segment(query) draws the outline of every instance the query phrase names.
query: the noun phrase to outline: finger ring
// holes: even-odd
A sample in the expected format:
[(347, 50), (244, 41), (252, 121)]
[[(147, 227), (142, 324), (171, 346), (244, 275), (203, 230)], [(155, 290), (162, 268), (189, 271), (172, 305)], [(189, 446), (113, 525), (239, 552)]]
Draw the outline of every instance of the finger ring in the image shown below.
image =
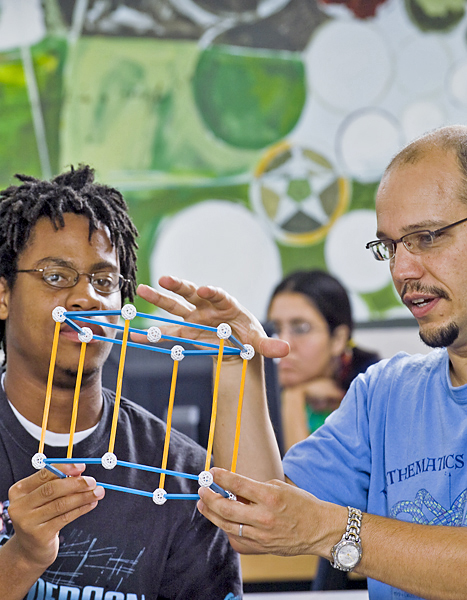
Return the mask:
[(239, 526), (239, 530), (238, 537), (242, 537), (243, 535), (243, 526), (245, 525), (241, 524)]

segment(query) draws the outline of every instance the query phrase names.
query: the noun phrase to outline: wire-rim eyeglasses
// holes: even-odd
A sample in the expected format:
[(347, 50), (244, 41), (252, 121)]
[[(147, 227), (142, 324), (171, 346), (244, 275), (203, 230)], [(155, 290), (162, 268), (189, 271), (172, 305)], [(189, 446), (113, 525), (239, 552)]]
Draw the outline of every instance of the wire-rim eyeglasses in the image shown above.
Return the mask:
[(391, 260), (395, 255), (398, 242), (402, 243), (407, 250), (413, 254), (420, 254), (435, 246), (445, 231), (455, 226), (467, 221), (467, 217), (436, 230), (421, 230), (409, 233), (396, 240), (388, 238), (384, 238), (372, 241), (366, 244), (366, 248), (371, 250), (375, 259), (379, 261)]

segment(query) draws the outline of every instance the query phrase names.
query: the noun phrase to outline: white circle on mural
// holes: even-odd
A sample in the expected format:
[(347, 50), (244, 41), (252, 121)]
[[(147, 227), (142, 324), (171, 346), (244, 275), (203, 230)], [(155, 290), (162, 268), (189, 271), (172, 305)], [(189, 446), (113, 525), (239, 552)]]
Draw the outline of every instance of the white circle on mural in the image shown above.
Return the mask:
[(454, 102), (462, 107), (467, 107), (467, 60), (463, 60), (454, 65), (447, 77), (447, 92), (449, 96)]
[(403, 111), (401, 120), (403, 129), (407, 142), (411, 141), (431, 130), (441, 126), (445, 123), (445, 116), (439, 105), (428, 101), (422, 101), (409, 104)]
[(42, 40), (46, 34), (46, 29), (44, 20), (43, 11), (40, 0), (11, 0), (7, 2), (0, 2), (0, 51), (5, 51), (17, 48), (31, 46)]
[(151, 280), (154, 286), (161, 275), (171, 275), (189, 280), (199, 285), (211, 285), (223, 288), (260, 319), (264, 319), (270, 294), (277, 283), (282, 277), (281, 261), (277, 246), (255, 215), (243, 206), (229, 201), (208, 200), (182, 210), (174, 216), (166, 219), (161, 223), (151, 257)]
[(362, 182), (373, 182), (379, 180), (390, 160), (403, 145), (404, 140), (399, 123), (389, 112), (375, 108), (354, 111), (343, 123), (336, 136), (336, 152), (346, 174)]
[(330, 231), (325, 241), (325, 259), (328, 270), (340, 280), (348, 290), (358, 293), (368, 293), (377, 291), (385, 287), (391, 279), (388, 263), (379, 262), (374, 259), (370, 250), (365, 249), (366, 243), (375, 239), (376, 225), (376, 215), (374, 211), (361, 209), (349, 212), (342, 216)]
[(448, 50), (439, 37), (432, 35), (421, 35), (411, 39), (402, 45), (397, 54), (397, 80), (403, 90), (419, 97), (443, 90), (450, 62)]
[(347, 112), (373, 103), (378, 100), (387, 87), (392, 75), (392, 61), (385, 40), (374, 27), (365, 24), (347, 20), (330, 22), (317, 31), (304, 55), (308, 78), (311, 88), (311, 94), (316, 93), (323, 102), (334, 108)]

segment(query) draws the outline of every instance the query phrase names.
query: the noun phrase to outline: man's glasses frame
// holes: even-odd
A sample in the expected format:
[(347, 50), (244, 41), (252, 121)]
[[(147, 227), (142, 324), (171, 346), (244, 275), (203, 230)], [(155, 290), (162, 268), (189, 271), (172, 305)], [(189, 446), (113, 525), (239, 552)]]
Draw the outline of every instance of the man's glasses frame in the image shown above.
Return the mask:
[[(81, 276), (87, 276), (92, 286), (98, 293), (106, 295), (120, 291), (125, 283), (129, 283), (129, 280), (124, 278), (121, 274), (111, 271), (101, 270), (94, 273), (79, 272), (71, 266), (52, 265), (42, 268), (17, 270), (16, 273), (40, 273), (44, 282), (49, 286), (55, 289), (73, 288), (78, 282)], [(117, 278), (111, 287), (106, 290), (103, 286), (99, 284), (99, 279), (112, 278)], [(51, 278), (55, 275), (59, 275), (62, 279), (55, 281)]]
[(429, 249), (433, 246), (436, 239), (438, 237), (447, 230), (455, 226), (467, 221), (467, 217), (436, 230), (421, 230), (406, 234), (397, 240), (389, 238), (384, 238), (372, 241), (366, 244), (366, 249), (370, 249), (375, 259), (379, 261), (391, 260), (395, 255), (398, 242), (402, 243), (407, 250), (413, 254), (420, 254)]

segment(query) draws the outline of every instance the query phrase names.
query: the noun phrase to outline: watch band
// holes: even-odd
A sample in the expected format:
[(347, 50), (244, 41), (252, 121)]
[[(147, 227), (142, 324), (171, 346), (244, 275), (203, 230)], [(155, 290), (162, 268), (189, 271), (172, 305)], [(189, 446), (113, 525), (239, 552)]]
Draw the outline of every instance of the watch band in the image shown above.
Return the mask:
[[(346, 530), (341, 539), (331, 550), (332, 561), (331, 563), (334, 568), (345, 571), (350, 571), (357, 566), (361, 559), (362, 553), (360, 534), (362, 519), (362, 511), (358, 509), (348, 506), (348, 516)], [(352, 545), (358, 552), (358, 558), (357, 556), (353, 565), (344, 565), (339, 561), (338, 554), (339, 550), (347, 545), (347, 546)]]
[(343, 536), (343, 539), (349, 539), (359, 543), (361, 542), (360, 537), (361, 526), (362, 518), (362, 511), (358, 509), (348, 506), (348, 518), (347, 522), (346, 531)]

